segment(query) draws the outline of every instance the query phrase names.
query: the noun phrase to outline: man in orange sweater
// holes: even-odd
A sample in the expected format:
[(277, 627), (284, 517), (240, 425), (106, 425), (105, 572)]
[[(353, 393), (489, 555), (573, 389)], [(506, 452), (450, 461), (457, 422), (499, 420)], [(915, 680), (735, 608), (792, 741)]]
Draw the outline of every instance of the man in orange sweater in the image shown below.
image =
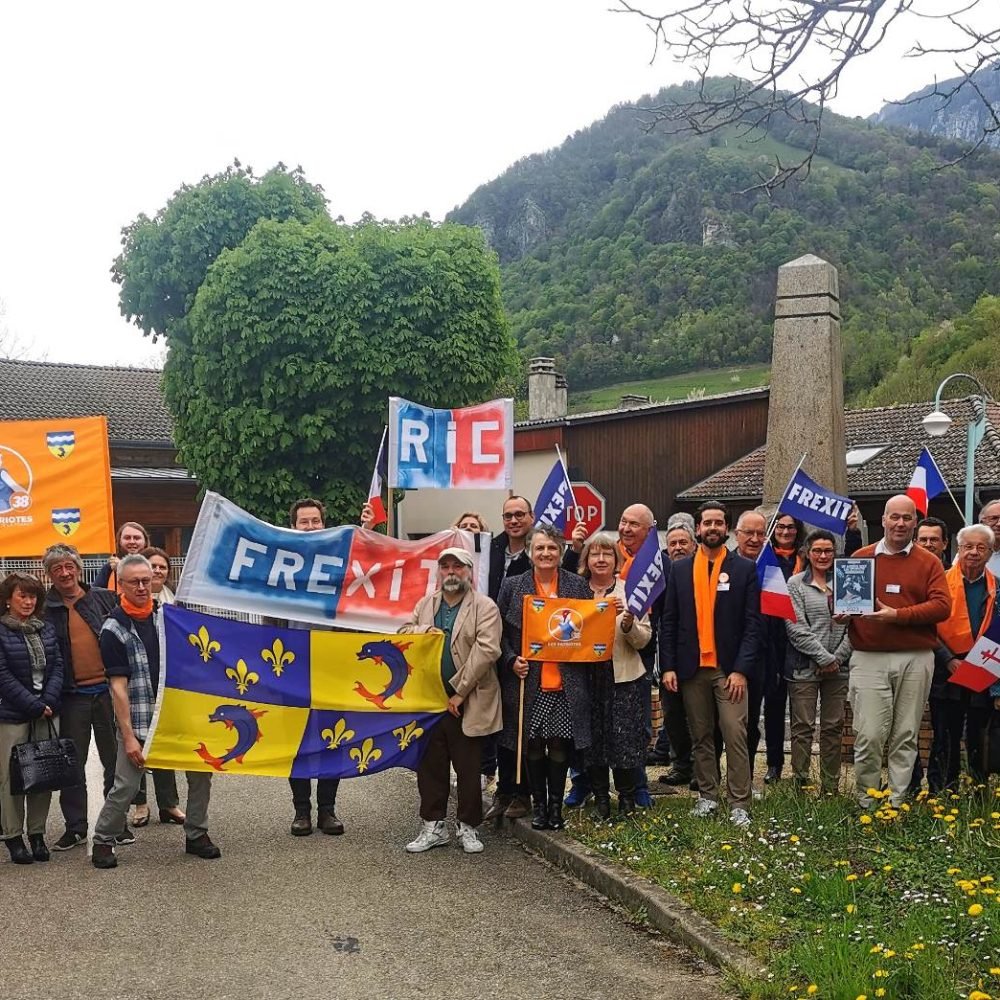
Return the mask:
[(898, 807), (906, 796), (917, 752), (919, 730), (932, 679), (937, 635), (936, 626), (951, 616), (951, 595), (940, 559), (912, 542), (918, 516), (913, 501), (903, 494), (888, 499), (882, 519), (884, 538), (875, 545), (857, 550), (853, 556), (875, 558), (875, 612), (850, 619), (851, 663), (849, 694), (856, 736), (854, 764), (859, 802), (865, 809), (874, 803), (867, 789), (881, 788), (881, 763), (887, 749), (890, 801)]

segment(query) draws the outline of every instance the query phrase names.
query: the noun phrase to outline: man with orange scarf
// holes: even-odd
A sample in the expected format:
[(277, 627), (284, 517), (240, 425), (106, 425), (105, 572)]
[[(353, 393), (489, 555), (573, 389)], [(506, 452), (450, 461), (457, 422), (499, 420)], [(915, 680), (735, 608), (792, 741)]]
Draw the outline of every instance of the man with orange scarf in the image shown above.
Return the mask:
[(958, 558), (945, 575), (953, 602), (951, 616), (936, 626), (940, 644), (935, 653), (935, 666), (930, 695), (930, 705), (934, 736), (927, 767), (928, 787), (932, 793), (957, 788), (960, 769), (961, 741), (965, 737), (970, 774), (977, 783), (986, 781), (982, 757), (982, 735), (990, 713), (992, 700), (986, 693), (976, 694), (965, 688), (948, 682), (948, 678), (989, 625), (996, 613), (996, 579), (987, 568), (993, 545), (992, 531), (984, 525), (974, 524), (961, 529), (958, 534)]
[(661, 648), (664, 688), (682, 694), (692, 738), (695, 776), (701, 793), (692, 814), (706, 818), (717, 810), (719, 780), (716, 766), (714, 732), (716, 715), (724, 738), (727, 766), (727, 790), (731, 821), (742, 828), (750, 824), (749, 809), (752, 797), (750, 765), (747, 747), (747, 683), (757, 663), (761, 629), (758, 582), (754, 562), (726, 550), (729, 524), (727, 509), (718, 501), (708, 501), (699, 507), (696, 518), (699, 546), (694, 555), (672, 564), (664, 605)]
[[(99, 638), (101, 655), (110, 686), (117, 729), (117, 750), (114, 781), (94, 827), (92, 865), (100, 870), (118, 867), (113, 845), (125, 827), (127, 812), (142, 778), (145, 762), (142, 745), (148, 734), (161, 675), (159, 636), (153, 620), (152, 567), (144, 556), (129, 553), (116, 566), (121, 595), (120, 603), (104, 621)], [(211, 784), (211, 774), (187, 771), (188, 795), (185, 824), (186, 852), (204, 859), (218, 858), (222, 854), (207, 836), (207, 815)]]

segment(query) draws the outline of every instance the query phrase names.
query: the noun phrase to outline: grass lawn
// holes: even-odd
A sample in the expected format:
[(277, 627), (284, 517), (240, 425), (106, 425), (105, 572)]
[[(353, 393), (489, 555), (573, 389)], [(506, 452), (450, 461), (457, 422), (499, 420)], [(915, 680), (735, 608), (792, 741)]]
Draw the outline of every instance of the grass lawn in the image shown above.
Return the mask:
[(758, 979), (732, 978), (732, 987), (744, 998), (822, 998), (826, 1000), (950, 1000), (1000, 1000), (1000, 843), (1000, 790), (980, 788), (929, 798), (926, 793), (897, 811), (884, 801), (876, 812), (860, 815), (856, 804), (844, 797), (819, 798), (784, 781), (753, 803), (753, 826), (741, 832), (725, 819), (696, 819), (689, 815), (693, 799), (686, 796), (663, 797), (633, 820), (613, 825), (592, 823), (585, 810), (573, 816), (569, 829), (579, 840), (664, 886), (715, 922), (725, 934), (768, 965), (768, 975)]
[(655, 401), (666, 401), (686, 398), (694, 392), (712, 395), (766, 385), (770, 380), (770, 365), (762, 364), (752, 366), (700, 371), (654, 379), (620, 383), (608, 386), (571, 393), (568, 400), (568, 408), (571, 413), (608, 409), (618, 407), (622, 395), (631, 393), (650, 396)]

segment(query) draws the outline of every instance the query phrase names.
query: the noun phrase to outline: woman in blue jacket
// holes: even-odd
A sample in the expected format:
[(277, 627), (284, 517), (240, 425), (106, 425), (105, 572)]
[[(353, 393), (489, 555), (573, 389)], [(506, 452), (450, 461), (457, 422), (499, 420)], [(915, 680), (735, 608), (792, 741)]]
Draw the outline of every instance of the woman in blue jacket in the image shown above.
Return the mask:
[[(47, 738), (51, 727), (56, 727), (63, 681), (63, 665), (54, 628), (35, 614), (44, 600), (45, 590), (38, 579), (27, 574), (11, 573), (0, 584), (0, 829), (13, 862), (19, 864), (49, 861), (49, 852), (43, 839), (51, 796), (49, 792), (15, 796), (11, 794), (10, 773), (11, 748), (17, 744)], [(23, 842), (26, 811), (30, 853)]]

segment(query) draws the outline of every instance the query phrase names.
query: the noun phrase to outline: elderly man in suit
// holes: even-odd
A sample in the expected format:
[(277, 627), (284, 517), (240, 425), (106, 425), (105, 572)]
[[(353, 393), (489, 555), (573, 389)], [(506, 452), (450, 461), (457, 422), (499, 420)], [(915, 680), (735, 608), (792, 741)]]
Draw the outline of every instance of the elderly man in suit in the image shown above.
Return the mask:
[(405, 846), (409, 853), (420, 853), (449, 843), (450, 837), (445, 822), (449, 795), (450, 771), (453, 766), (457, 776), (457, 837), (464, 851), (471, 854), (484, 851), (476, 830), (483, 818), (480, 776), (481, 739), (501, 729), (500, 691), (495, 666), (500, 654), (501, 619), (495, 602), (472, 588), (473, 556), (464, 549), (455, 547), (443, 550), (438, 559), (438, 590), (418, 602), (410, 619), (399, 631), (416, 633), (441, 632), (445, 637), (441, 668), (442, 678), (449, 697), (448, 711), (426, 737), (428, 743), (417, 773), (422, 829), (416, 838)]
[(699, 545), (694, 555), (672, 564), (665, 598), (660, 637), (661, 666), (664, 687), (671, 692), (681, 691), (692, 738), (695, 775), (701, 793), (692, 814), (706, 817), (717, 811), (719, 779), (716, 766), (714, 732), (716, 711), (725, 743), (730, 820), (739, 826), (748, 826), (752, 792), (747, 740), (747, 689), (758, 655), (761, 632), (758, 584), (754, 562), (727, 551), (728, 513), (723, 504), (710, 500), (699, 507), (696, 520)]

